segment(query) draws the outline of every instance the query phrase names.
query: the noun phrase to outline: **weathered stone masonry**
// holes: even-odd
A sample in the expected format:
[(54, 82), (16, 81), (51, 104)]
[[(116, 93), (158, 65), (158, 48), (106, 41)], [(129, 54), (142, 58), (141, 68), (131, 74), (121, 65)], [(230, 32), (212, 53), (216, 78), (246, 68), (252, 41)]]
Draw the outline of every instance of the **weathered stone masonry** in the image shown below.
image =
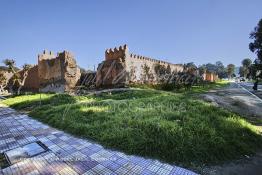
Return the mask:
[(219, 76), (214, 73), (208, 72), (207, 71), (203, 74), (202, 78), (203, 76), (203, 80), (211, 82), (214, 82), (218, 80), (219, 78), (217, 77)]
[[(73, 55), (69, 51), (64, 51), (56, 55), (51, 52), (45, 51), (41, 54), (38, 55), (38, 64), (32, 67), (29, 71), (22, 90), (48, 92), (67, 92), (75, 90), (76, 86), (85, 86), (89, 88), (98, 88), (122, 87), (134, 83), (163, 83), (161, 76), (169, 75), (172, 73), (185, 72), (183, 64), (174, 64), (159, 60), (130, 53), (127, 45), (112, 49), (107, 49), (105, 52), (105, 60), (101, 63), (98, 66), (97, 72), (89, 72), (81, 74)], [(214, 81), (218, 78), (216, 75), (205, 73), (202, 79), (209, 81)], [(20, 71), (21, 75), (24, 72)], [(157, 67), (160, 71), (157, 71)]]
[(157, 78), (155, 70), (155, 65), (161, 65), (170, 68), (171, 72), (182, 72), (184, 69), (183, 65), (179, 64), (172, 64), (167, 62), (138, 55), (130, 53), (127, 45), (125, 45), (118, 48), (110, 49), (105, 50), (105, 59), (98, 67), (96, 79), (96, 86), (99, 87), (122, 86), (126, 85), (130, 83), (143, 83), (144, 79), (145, 67), (149, 68), (148, 69), (148, 73), (153, 76), (151, 78), (151, 83), (157, 83)]
[(56, 56), (51, 52), (44, 51), (43, 54), (38, 55), (38, 69), (39, 87), (40, 91), (45, 92), (62, 92), (69, 91), (73, 89), (74, 89), (80, 78), (80, 70), (77, 65), (73, 55), (69, 52), (65, 51), (57, 54), (57, 56)]
[[(28, 75), (25, 81), (25, 83), (23, 87), (23, 90), (30, 91), (36, 91), (36, 93), (39, 89), (39, 85), (38, 70), (38, 65), (34, 65), (28, 72)], [(20, 73), (21, 77), (23, 75), (23, 71), (21, 71)]]

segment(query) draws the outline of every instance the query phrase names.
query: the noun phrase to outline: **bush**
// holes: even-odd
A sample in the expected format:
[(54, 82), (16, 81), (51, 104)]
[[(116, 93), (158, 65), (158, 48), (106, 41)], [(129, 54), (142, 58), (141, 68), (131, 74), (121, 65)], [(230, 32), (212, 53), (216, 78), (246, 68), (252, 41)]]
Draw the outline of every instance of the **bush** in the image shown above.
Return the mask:
[(178, 91), (182, 89), (183, 88), (186, 90), (191, 89), (192, 86), (199, 85), (203, 85), (203, 86), (208, 83), (202, 80), (202, 78), (193, 74), (186, 73), (182, 72), (178, 73), (166, 74), (158, 79), (160, 81), (156, 84), (148, 84), (150, 83), (144, 84), (131, 84), (128, 86), (133, 87), (134, 87), (146, 89), (152, 89), (168, 91), (178, 90)]

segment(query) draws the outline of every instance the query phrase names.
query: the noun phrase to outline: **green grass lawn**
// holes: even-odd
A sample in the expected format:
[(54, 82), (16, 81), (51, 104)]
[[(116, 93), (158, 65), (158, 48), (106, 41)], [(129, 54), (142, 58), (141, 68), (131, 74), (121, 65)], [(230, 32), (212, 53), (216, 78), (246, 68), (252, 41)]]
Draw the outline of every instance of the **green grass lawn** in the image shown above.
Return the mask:
[(129, 154), (134, 154), (159, 159), (166, 162), (175, 163), (189, 167), (196, 166), (200, 166), (204, 164), (213, 164), (237, 158), (254, 153), (262, 144), (261, 136), (255, 127), (237, 115), (197, 99), (190, 93), (177, 93), (146, 89), (114, 93), (105, 93), (98, 96), (73, 96), (58, 94), (42, 94), (40, 106), (40, 95), (26, 95), (10, 98), (2, 102), (13, 108), (29, 112), (30, 116), (50, 125), (76, 135), (91, 139), (98, 142), (107, 147), (123, 151)]

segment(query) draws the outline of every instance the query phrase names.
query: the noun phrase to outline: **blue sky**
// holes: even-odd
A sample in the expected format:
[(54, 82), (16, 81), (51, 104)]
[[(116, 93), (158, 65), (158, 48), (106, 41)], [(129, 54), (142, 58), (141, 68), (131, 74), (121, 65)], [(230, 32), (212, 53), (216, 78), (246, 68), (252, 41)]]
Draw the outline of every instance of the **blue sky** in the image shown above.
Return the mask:
[(225, 64), (233, 63), (239, 65), (243, 58), (249, 57), (254, 59), (255, 55), (249, 51), (248, 46), (250, 41), (249, 34), (257, 24), (262, 15), (262, 0), (256, 0), (142, 0), (70, 0), (0, 0), (0, 60), (7, 58), (12, 58), (17, 61), (18, 67), (24, 63), (37, 64), (37, 54), (46, 49), (56, 52), (66, 50), (71, 51), (75, 56), (79, 65), (85, 68), (91, 68), (101, 62), (104, 58), (104, 52), (106, 48), (127, 44), (131, 52), (146, 56), (165, 60), (174, 63), (178, 63), (195, 62), (197, 65), (220, 60)]

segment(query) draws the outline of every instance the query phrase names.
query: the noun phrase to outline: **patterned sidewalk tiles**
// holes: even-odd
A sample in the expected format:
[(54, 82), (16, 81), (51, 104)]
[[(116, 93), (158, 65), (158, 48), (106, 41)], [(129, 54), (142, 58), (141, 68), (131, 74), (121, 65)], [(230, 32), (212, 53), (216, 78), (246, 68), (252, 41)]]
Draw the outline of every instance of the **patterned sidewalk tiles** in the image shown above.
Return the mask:
[(22, 159), (16, 163), (2, 169), (0, 169), (0, 174), (15, 175), (25, 174), (29, 175), (42, 174), (69, 175), (73, 174), (96, 175), (100, 174), (111, 175), (137, 174), (149, 175), (153, 174), (166, 175), (193, 175), (197, 174), (189, 170), (172, 165), (162, 163), (157, 160), (147, 159), (140, 157), (127, 155), (123, 153), (103, 148), (103, 146), (84, 139), (78, 138), (53, 128), (29, 117), (29, 116), (21, 114), (10, 108), (2, 106), (0, 108), (0, 154), (10, 150), (21, 147), (30, 143), (40, 141), (47, 147), (47, 151), (30, 158)]

